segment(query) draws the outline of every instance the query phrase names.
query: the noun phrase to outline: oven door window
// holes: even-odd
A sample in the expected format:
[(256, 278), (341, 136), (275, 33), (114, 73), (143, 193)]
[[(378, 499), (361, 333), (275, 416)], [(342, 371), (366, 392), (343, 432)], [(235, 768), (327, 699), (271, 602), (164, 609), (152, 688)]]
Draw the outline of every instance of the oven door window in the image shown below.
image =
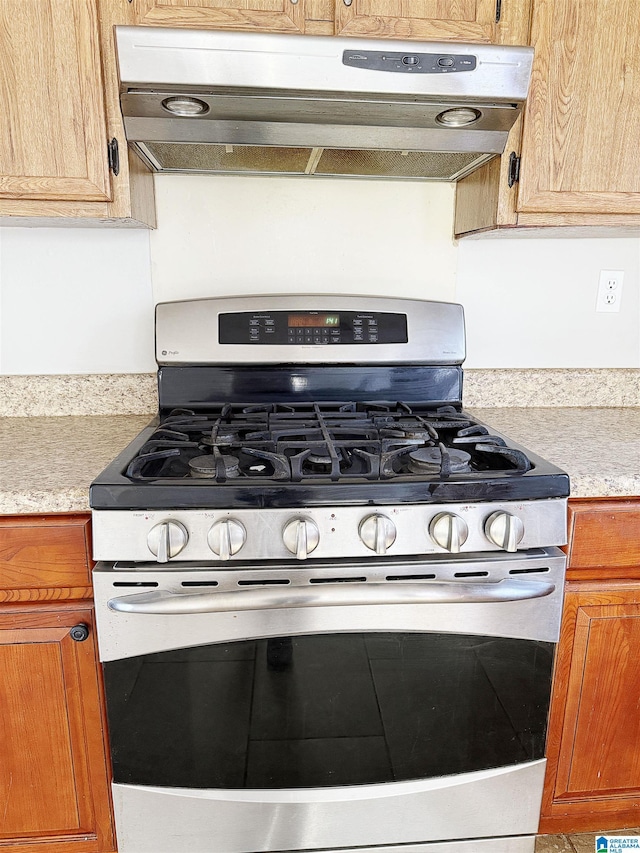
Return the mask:
[(147, 655), (105, 663), (105, 677), (115, 782), (159, 786), (223, 789), (271, 789), (353, 785), (422, 779), (517, 764), (543, 757), (554, 645), (536, 641), (426, 633), (320, 634), (223, 643)]

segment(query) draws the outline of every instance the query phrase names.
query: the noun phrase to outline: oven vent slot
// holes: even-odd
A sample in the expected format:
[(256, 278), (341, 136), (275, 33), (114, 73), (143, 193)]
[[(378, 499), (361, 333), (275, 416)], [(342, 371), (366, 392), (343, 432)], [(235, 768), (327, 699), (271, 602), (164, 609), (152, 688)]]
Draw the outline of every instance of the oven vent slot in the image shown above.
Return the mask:
[(128, 587), (132, 588), (141, 587), (158, 587), (158, 582), (146, 581), (129, 582), (121, 581), (112, 582), (114, 587)]
[(340, 577), (338, 578), (310, 578), (309, 581), (312, 584), (323, 584), (342, 583), (346, 583), (367, 582), (367, 577)]
[(454, 573), (454, 577), (458, 578), (469, 577), (487, 577), (490, 573), (487, 571), (471, 571), (469, 572), (458, 572)]
[(290, 579), (251, 579), (249, 580), (240, 580), (237, 582), (238, 586), (252, 586), (275, 585), (286, 585), (290, 584)]
[(436, 574), (414, 574), (412, 575), (402, 575), (386, 576), (386, 581), (405, 581), (428, 580), (432, 580), (436, 578)]
[(181, 584), (182, 587), (216, 587), (219, 585), (217, 581), (183, 581)]
[(531, 568), (513, 569), (509, 571), (509, 574), (514, 575), (519, 574), (523, 574), (540, 573), (549, 572), (549, 567), (539, 567), (537, 568)]

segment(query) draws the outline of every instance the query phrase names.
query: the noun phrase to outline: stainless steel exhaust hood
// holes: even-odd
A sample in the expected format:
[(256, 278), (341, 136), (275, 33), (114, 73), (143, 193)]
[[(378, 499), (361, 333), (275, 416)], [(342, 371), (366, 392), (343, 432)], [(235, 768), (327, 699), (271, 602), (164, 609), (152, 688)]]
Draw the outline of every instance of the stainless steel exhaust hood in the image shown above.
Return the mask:
[(161, 172), (234, 173), (443, 180), (456, 181), (504, 150), (507, 136), (524, 103), (530, 79), (533, 49), (526, 47), (449, 43), (434, 43), (137, 27), (116, 27), (116, 36), (125, 131), (130, 144), (152, 169)]

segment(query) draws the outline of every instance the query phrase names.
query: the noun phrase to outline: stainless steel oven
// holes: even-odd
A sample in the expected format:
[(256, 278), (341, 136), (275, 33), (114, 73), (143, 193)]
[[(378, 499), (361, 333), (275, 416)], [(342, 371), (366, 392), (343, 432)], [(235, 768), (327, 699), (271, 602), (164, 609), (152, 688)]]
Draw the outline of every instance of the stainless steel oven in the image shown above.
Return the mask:
[[(542, 792), (545, 740), (554, 650), (559, 631), (565, 562), (567, 475), (482, 425), (460, 407), (461, 314), (456, 306), (382, 299), (360, 311), (336, 297), (305, 297), (271, 311), (269, 299), (249, 310), (223, 299), (160, 308), (160, 417), (93, 484), (95, 568), (94, 583), (100, 652), (103, 661), (113, 767), (113, 789), (119, 853), (275, 853), (317, 851), (373, 853), (533, 852)], [(244, 362), (231, 365), (224, 341), (233, 349), (245, 335)], [(366, 333), (367, 366), (347, 362)], [(215, 338), (215, 365), (206, 363), (207, 331)], [(189, 334), (177, 332), (187, 314)], [(270, 365), (269, 346), (280, 348)], [(282, 348), (294, 359), (283, 365)]]

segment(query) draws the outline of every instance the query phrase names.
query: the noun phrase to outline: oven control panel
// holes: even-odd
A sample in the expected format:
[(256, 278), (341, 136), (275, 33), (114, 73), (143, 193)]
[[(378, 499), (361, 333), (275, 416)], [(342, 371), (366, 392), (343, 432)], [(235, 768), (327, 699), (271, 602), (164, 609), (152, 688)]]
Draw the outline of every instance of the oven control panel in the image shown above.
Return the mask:
[(126, 560), (165, 563), (177, 558), (183, 560), (330, 559), (334, 560), (348, 557), (411, 556), (430, 554), (460, 555), (484, 552), (508, 553), (566, 543), (566, 498), (541, 501), (497, 502), (473, 504), (362, 506), (245, 509), (93, 511), (93, 543), (95, 560)]
[(219, 343), (224, 344), (246, 344), (308, 346), (329, 346), (337, 344), (400, 344), (408, 342), (407, 314), (366, 311), (347, 311), (341, 310), (317, 311), (292, 310), (288, 311), (264, 311), (221, 313), (219, 317)]
[(461, 304), (376, 296), (329, 294), (302, 294), (268, 295), (257, 294), (250, 296), (232, 296), (159, 303), (156, 307), (156, 361), (162, 366), (224, 365), (241, 364), (380, 364), (461, 365), (465, 357), (464, 312)]

